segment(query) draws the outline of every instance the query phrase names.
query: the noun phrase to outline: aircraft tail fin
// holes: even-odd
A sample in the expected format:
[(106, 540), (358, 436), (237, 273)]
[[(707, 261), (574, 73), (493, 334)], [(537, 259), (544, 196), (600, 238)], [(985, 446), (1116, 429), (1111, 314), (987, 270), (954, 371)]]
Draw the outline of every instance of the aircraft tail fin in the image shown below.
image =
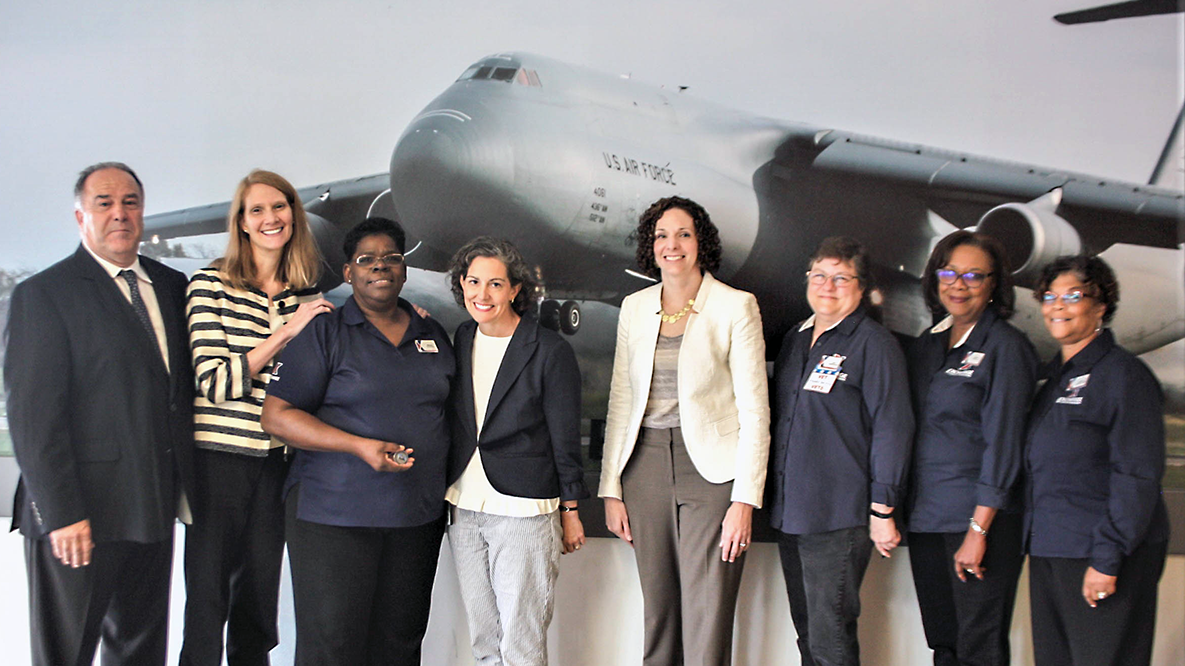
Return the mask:
[(1185, 106), (1183, 106), (1150, 179), (1150, 184), (1174, 190), (1180, 192), (1185, 190), (1185, 137), (1183, 125), (1185, 121)]

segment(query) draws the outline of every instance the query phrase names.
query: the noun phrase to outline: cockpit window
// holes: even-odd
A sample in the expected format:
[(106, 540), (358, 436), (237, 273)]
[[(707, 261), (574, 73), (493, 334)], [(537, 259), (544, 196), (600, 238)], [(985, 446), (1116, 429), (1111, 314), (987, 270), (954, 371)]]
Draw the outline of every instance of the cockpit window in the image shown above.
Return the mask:
[(498, 67), (494, 69), (490, 79), (499, 81), (508, 82), (513, 80), (517, 71), (516, 68), (502, 67)]
[(539, 78), (535, 70), (515, 67), (499, 67), (491, 65), (482, 65), (476, 64), (466, 69), (457, 81), (474, 80), (491, 80), (510, 83), (532, 87), (542, 87)]

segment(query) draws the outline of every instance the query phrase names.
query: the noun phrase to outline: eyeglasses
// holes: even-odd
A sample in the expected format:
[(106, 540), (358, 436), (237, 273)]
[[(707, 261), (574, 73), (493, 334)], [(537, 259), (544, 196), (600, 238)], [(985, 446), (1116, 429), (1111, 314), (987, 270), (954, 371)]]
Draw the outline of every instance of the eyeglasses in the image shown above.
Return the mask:
[(1059, 299), (1065, 305), (1072, 305), (1078, 303), (1084, 298), (1088, 298), (1089, 294), (1085, 294), (1080, 290), (1074, 290), (1067, 293), (1060, 295), (1048, 291), (1043, 294), (1041, 300), (1044, 305), (1054, 305)]
[(960, 274), (956, 271), (951, 269), (936, 269), (935, 274), (941, 284), (951, 285), (961, 278), (966, 286), (970, 288), (976, 288), (982, 285), (988, 277), (992, 276), (995, 273), (984, 273), (972, 271)]
[(844, 274), (838, 274), (830, 275), (820, 272), (806, 272), (806, 278), (809, 284), (816, 286), (823, 286), (829, 279), (836, 288), (843, 288), (858, 280), (857, 277)]
[(387, 266), (396, 267), (403, 265), (405, 258), (403, 254), (397, 253), (392, 253), (381, 256), (369, 255), (366, 254), (355, 257), (352, 263), (362, 268), (369, 268), (377, 263)]

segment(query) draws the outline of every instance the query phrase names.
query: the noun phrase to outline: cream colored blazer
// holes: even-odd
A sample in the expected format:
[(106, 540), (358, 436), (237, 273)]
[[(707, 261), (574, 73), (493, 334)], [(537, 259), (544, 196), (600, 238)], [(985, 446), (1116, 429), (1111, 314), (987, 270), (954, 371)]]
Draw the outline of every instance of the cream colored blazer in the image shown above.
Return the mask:
[[(677, 388), (682, 432), (687, 450), (699, 474), (712, 484), (733, 481), (732, 500), (761, 507), (770, 437), (768, 392), (762, 323), (755, 296), (728, 286), (705, 272), (684, 332), (677, 365)], [(609, 402), (599, 496), (621, 499), (621, 475), (634, 449), (647, 403), (660, 324), (661, 282), (626, 297), (621, 305)]]

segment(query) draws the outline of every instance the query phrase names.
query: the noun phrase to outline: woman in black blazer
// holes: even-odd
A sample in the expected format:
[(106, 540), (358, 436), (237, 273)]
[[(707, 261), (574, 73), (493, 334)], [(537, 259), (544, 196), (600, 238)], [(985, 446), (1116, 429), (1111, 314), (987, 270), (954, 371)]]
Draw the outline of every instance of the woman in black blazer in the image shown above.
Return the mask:
[(576, 501), (589, 496), (583, 480), (580, 446), (581, 379), (574, 352), (558, 333), (542, 328), (534, 318), (525, 317), (535, 289), (528, 264), (511, 242), (482, 236), (462, 247), (451, 260), (450, 281), (455, 298), (473, 318), (459, 327), (453, 339), (457, 364), (451, 396), (454, 444), (449, 464), (447, 501), (454, 506), (449, 535), (469, 623), (474, 658), (480, 663), (547, 664), (546, 634), (552, 615), (560, 554), (578, 550), (585, 541)]

